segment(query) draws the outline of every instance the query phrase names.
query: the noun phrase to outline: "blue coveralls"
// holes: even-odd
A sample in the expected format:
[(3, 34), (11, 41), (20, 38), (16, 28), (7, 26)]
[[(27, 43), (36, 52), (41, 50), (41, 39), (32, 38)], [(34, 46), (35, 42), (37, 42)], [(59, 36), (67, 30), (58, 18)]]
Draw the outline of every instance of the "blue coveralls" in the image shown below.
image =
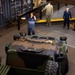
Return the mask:
[(69, 25), (71, 16), (71, 12), (70, 11), (66, 12), (68, 11), (64, 11), (63, 17), (64, 21), (64, 26), (63, 27), (64, 29), (67, 23), (67, 26), (69, 30)]
[(35, 35), (35, 29), (34, 31), (35, 23), (34, 17), (30, 18), (30, 17), (26, 20), (28, 20), (28, 35), (31, 35), (32, 32), (32, 35)]

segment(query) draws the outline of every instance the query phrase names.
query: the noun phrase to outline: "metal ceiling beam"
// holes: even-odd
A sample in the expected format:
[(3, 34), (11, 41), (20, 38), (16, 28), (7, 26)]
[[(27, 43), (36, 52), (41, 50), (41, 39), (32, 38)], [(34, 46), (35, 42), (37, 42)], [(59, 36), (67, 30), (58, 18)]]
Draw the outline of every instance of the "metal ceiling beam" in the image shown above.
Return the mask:
[(75, 1), (69, 0), (47, 0), (50, 1), (61, 3), (73, 5), (75, 5)]

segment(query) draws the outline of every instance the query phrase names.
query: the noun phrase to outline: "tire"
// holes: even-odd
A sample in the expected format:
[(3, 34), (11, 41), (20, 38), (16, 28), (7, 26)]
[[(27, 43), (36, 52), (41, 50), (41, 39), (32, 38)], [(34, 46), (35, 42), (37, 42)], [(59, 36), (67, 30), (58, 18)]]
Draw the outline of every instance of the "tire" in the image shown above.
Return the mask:
[(60, 39), (62, 41), (66, 41), (67, 39), (67, 37), (63, 36), (61, 36)]
[(58, 65), (56, 62), (48, 60), (47, 65), (46, 63), (45, 75), (57, 75)]
[(61, 63), (61, 71), (62, 75), (64, 75), (68, 72), (69, 68), (69, 65), (67, 56), (66, 56)]
[(22, 37), (18, 34), (17, 34), (13, 36), (13, 40), (17, 40), (18, 38), (18, 40)]
[(19, 36), (23, 36), (23, 32), (18, 33), (21, 35)]
[(67, 73), (69, 69), (69, 65), (68, 58), (66, 55), (65, 62), (65, 73)]

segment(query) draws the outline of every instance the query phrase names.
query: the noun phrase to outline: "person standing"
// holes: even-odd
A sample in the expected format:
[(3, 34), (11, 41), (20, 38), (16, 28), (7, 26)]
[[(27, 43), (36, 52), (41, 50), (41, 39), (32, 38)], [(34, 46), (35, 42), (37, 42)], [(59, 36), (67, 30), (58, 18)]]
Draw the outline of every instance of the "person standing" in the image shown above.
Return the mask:
[(35, 29), (34, 31), (35, 26), (35, 22), (36, 18), (33, 13), (30, 13), (28, 17), (26, 18), (28, 22), (28, 35), (32, 35), (30, 34), (35, 35)]
[(53, 4), (52, 6), (50, 2), (42, 9), (42, 13), (45, 9), (46, 11), (46, 21), (48, 26), (51, 26), (51, 17), (53, 14)]
[(69, 29), (70, 18), (72, 18), (71, 13), (69, 10), (69, 8), (65, 8), (67, 9), (64, 11), (63, 17), (64, 21), (64, 25), (63, 27), (64, 29), (67, 23), (67, 28)]

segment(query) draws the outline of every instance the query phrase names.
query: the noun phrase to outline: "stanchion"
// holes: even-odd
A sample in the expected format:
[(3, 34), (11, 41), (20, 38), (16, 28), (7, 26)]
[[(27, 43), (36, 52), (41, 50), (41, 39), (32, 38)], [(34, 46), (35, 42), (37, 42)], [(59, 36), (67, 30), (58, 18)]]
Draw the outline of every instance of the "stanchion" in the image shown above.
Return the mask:
[(75, 31), (75, 24), (74, 22), (74, 27), (73, 31)]

